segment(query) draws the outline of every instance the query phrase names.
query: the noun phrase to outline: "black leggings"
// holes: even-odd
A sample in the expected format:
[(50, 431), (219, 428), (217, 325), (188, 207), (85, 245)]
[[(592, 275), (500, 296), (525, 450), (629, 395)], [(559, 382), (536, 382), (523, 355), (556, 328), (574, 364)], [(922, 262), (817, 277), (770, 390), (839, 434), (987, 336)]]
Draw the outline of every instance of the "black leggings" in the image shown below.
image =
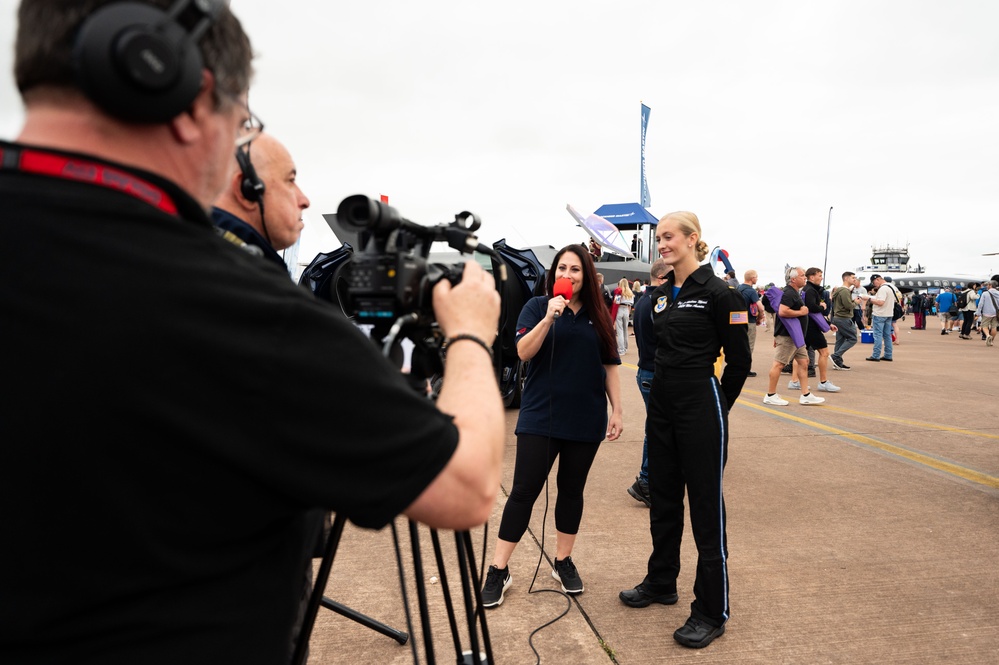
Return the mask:
[(557, 496), (555, 508), (555, 524), (558, 531), (570, 535), (577, 534), (583, 510), (583, 492), (589, 471), (601, 442), (583, 442), (529, 434), (518, 435), (516, 457), (512, 490), (504, 509), (498, 536), (502, 540), (509, 542), (519, 542), (527, 529), (534, 504), (542, 489), (556, 457), (560, 457), (557, 475)]

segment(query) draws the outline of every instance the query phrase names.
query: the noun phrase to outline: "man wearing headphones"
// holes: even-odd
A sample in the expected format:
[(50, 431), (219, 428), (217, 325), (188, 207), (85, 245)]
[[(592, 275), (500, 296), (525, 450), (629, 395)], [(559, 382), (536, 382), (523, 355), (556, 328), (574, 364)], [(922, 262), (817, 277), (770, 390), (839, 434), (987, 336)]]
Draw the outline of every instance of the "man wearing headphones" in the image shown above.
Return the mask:
[(230, 181), (232, 152), (260, 135), (246, 104), (253, 49), (225, 0), (22, 0), (19, 8), (14, 73), (25, 107), (25, 122), (15, 142), (0, 141), (0, 196), (3, 228), (0, 345), (4, 350), (5, 397), (0, 408), (0, 489), (4, 544), (0, 549), (0, 663), (282, 663), (290, 660), (289, 644), (319, 524), (308, 516), (329, 509), (363, 527), (380, 528), (401, 513), (436, 528), (464, 530), (486, 522), (494, 506), (503, 465), (504, 413), (490, 356), (501, 304), (492, 278), (472, 260), (456, 286), (443, 279), (433, 290), (433, 309), (442, 331), (449, 337), (446, 375), (435, 403), (419, 392), (343, 314), (217, 233), (207, 210)]
[(216, 199), (211, 218), (219, 229), (229, 232), (248, 246), (259, 248), (265, 257), (287, 269), (284, 260), (277, 252), (296, 244), (303, 229), (302, 211), (309, 207), (310, 201), (296, 184), (297, 169), (288, 150), (272, 136), (263, 132), (236, 152), (238, 167), (220, 196)]

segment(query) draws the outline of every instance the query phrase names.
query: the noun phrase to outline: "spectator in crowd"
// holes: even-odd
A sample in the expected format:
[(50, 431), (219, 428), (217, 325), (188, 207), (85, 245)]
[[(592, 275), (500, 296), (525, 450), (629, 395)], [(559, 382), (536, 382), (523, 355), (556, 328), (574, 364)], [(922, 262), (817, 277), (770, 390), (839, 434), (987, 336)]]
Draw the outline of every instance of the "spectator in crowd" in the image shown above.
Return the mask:
[(960, 293), (963, 295), (964, 305), (962, 312), (963, 318), (960, 338), (970, 340), (974, 320), (977, 312), (978, 290), (978, 283), (971, 283)]
[[(757, 327), (765, 321), (765, 312), (760, 301), (760, 296), (755, 286), (758, 280), (758, 273), (754, 270), (747, 270), (744, 274), (744, 282), (737, 288), (748, 306), (749, 322), (747, 328), (751, 357), (754, 351), (757, 331)], [(752, 377), (758, 376), (755, 371), (750, 370), (747, 376)]]
[[(901, 344), (898, 319), (904, 319), (905, 307), (904, 297), (901, 292), (892, 282), (891, 276), (885, 276), (885, 281), (891, 289), (894, 300), (891, 301), (893, 311), (892, 318), (892, 341), (895, 346)], [(895, 317), (894, 308), (895, 301), (899, 303), (902, 313), (898, 318)]]
[(978, 302), (978, 310), (981, 315), (981, 328), (986, 334), (986, 346), (994, 346), (996, 336), (999, 331), (999, 324), (997, 324), (997, 316), (999, 316), (999, 281), (995, 276), (988, 283), (988, 289), (983, 292)]
[(628, 328), (631, 307), (634, 303), (634, 294), (630, 287), (627, 278), (621, 278), (613, 294), (614, 300), (611, 312), (611, 316), (614, 323), (619, 357), (623, 357), (628, 349)]
[(869, 299), (870, 295), (862, 285), (859, 277), (854, 276), (853, 281), (853, 298), (856, 305), (854, 312), (854, 318), (858, 331), (867, 328), (870, 321), (868, 310)]
[(800, 267), (791, 267), (786, 274), (787, 284), (783, 290), (775, 319), (774, 335), (775, 359), (769, 373), (768, 391), (762, 402), (767, 405), (786, 406), (789, 402), (776, 393), (778, 379), (785, 365), (794, 363), (802, 395), (798, 402), (803, 405), (815, 405), (824, 403), (825, 399), (811, 393), (808, 380), (808, 358), (804, 341), (799, 347), (781, 318), (794, 318), (799, 321), (803, 333), (807, 334), (809, 311), (801, 298), (800, 291), (806, 282), (805, 270)]
[(880, 275), (876, 274), (871, 277), (871, 283), (867, 288), (876, 293), (869, 299), (872, 306), (872, 315), (873, 345), (872, 354), (865, 360), (877, 362), (882, 361), (891, 362), (893, 358), (892, 333), (891, 325), (895, 300), (895, 294), (893, 288)]
[(844, 354), (856, 344), (858, 340), (857, 329), (853, 318), (856, 302), (853, 295), (853, 289), (855, 273), (849, 271), (842, 273), (842, 285), (832, 291), (833, 308), (831, 322), (836, 328), (836, 340), (834, 350), (830, 357), (833, 370), (850, 370), (843, 360)]
[(910, 302), (910, 306), (912, 310), (914, 320), (914, 324), (910, 329), (917, 330), (921, 330), (925, 329), (924, 304), (926, 299), (924, 294), (918, 292), (913, 294)]
[[(636, 380), (648, 414), (648, 401), (655, 369), (656, 338), (652, 322), (652, 304), (651, 296), (654, 289), (664, 283), (667, 275), (673, 269), (663, 258), (658, 258), (653, 263), (650, 270), (651, 282), (654, 286), (637, 298), (634, 310), (634, 329), (639, 358)], [(644, 503), (647, 507), (651, 505), (651, 501), (648, 486), (648, 436), (646, 432), (643, 442), (642, 461), (639, 474), (633, 484), (627, 490), (630, 496)]]
[(937, 312), (941, 327), (941, 335), (949, 334), (953, 327), (957, 315), (956, 294), (951, 289), (942, 289), (937, 296), (936, 301)]
[[(809, 311), (810, 317), (805, 333), (805, 340), (807, 349), (817, 356), (816, 366), (818, 373), (819, 382), (817, 388), (820, 392), (837, 392), (841, 389), (830, 381), (827, 376), (829, 355), (828, 344), (820, 324), (825, 325), (825, 320), (816, 321), (811, 319), (812, 315), (816, 315), (824, 319), (828, 308), (822, 288), (822, 270), (816, 267), (812, 267), (806, 270), (806, 282), (803, 292), (803, 299)], [(800, 383), (792, 377), (787, 388), (796, 390), (800, 389)], [(837, 328), (833, 327), (829, 328), (834, 332)], [(815, 376), (809, 372), (808, 377)]]

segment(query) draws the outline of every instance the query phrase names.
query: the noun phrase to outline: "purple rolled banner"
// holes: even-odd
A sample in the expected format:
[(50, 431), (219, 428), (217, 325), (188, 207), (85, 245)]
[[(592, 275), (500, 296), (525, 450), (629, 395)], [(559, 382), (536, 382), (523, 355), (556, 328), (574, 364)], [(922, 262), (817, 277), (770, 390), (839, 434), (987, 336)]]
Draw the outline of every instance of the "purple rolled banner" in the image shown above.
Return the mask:
[(819, 328), (823, 333), (828, 332), (830, 329), (829, 323), (821, 313), (812, 312), (808, 315), (811, 319)]
[[(805, 343), (799, 317), (779, 317), (796, 347), (804, 347)], [(764, 294), (768, 299), (775, 312), (779, 312), (779, 309), (782, 296), (782, 289), (773, 286), (766, 290)]]

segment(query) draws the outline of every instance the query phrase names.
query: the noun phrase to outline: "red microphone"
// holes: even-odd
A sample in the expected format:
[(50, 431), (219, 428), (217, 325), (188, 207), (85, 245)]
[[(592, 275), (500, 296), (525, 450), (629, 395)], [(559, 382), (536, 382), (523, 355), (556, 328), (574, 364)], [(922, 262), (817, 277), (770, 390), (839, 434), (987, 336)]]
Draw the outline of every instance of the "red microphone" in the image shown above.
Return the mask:
[[(562, 296), (567, 302), (571, 300), (573, 292), (573, 286), (571, 281), (567, 278), (562, 277), (556, 279), (553, 286), (553, 297)], [(555, 315), (556, 319), (560, 313), (556, 311)]]

